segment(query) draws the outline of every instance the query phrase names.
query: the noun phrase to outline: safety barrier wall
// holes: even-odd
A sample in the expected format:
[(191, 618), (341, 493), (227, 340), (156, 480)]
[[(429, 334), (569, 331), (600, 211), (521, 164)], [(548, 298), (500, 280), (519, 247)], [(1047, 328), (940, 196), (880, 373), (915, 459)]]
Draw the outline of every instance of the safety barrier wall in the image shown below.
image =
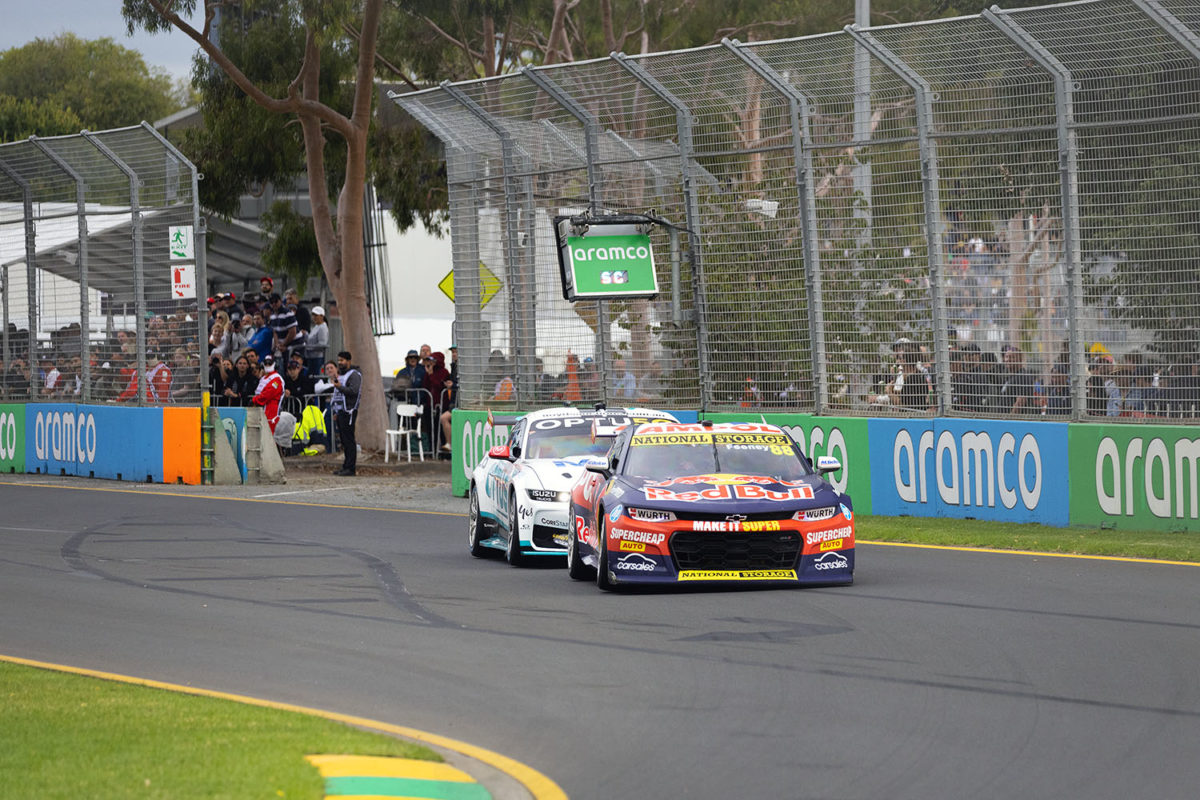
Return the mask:
[[(842, 461), (842, 469), (830, 475), (834, 487), (851, 495), (858, 513), (892, 516), (941, 517), (1141, 530), (1200, 530), (1200, 433), (1194, 428), (954, 419), (837, 418), (802, 414), (723, 414), (705, 414), (715, 422), (762, 421), (783, 427), (811, 457), (831, 455)], [(455, 443), (452, 460), (452, 493), (465, 496), (470, 472), (491, 446), (506, 441), (508, 426), (488, 427), (485, 411), (454, 411)], [(695, 420), (694, 412), (676, 413), (681, 419)]]
[(200, 484), (200, 411), (199, 407), (143, 408), (54, 403), (0, 405), (0, 471), (71, 475), (122, 480), (195, 484)]

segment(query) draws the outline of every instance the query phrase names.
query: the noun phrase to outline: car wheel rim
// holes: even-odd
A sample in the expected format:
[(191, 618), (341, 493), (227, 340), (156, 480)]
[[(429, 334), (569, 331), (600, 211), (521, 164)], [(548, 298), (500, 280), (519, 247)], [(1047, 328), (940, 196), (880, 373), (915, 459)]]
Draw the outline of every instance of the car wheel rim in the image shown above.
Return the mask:
[(510, 547), (511, 552), (515, 555), (519, 553), (519, 536), (517, 524), (518, 514), (515, 498), (510, 498), (510, 504), (509, 519)]
[(468, 527), (469, 542), (473, 547), (476, 543), (478, 538), (479, 518), (478, 497), (474, 490), (471, 491), (468, 518), (469, 518)]

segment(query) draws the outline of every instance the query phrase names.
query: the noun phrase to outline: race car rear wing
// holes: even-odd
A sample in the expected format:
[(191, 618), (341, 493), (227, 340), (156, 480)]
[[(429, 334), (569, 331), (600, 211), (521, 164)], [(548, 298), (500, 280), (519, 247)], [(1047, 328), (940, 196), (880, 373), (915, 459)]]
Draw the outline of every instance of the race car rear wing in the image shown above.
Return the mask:
[(615, 438), (619, 432), (629, 426), (626, 424), (613, 425), (611, 424), (602, 424), (602, 420), (593, 420), (591, 428), (591, 440), (594, 444), (598, 439), (607, 438)]
[(496, 415), (489, 409), (487, 416), (487, 423), (489, 427), (494, 427), (497, 425), (511, 426), (521, 419), (523, 415)]

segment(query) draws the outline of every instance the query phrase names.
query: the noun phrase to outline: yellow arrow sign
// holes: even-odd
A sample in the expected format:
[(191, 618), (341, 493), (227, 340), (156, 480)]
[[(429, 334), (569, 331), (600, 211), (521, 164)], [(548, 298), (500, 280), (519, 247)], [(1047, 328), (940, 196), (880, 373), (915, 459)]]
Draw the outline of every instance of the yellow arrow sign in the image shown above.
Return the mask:
[[(479, 268), (481, 291), (481, 310), (499, 292), (503, 285), (501, 280), (480, 261)], [(438, 283), (438, 287), (451, 301), (455, 301), (454, 277), (453, 269)]]

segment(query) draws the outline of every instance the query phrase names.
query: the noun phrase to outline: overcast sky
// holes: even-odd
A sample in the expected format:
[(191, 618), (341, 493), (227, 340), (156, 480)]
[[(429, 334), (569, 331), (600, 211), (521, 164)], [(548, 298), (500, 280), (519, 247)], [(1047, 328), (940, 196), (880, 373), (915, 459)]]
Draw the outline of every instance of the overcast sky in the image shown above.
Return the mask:
[(198, 48), (192, 40), (178, 32), (151, 35), (140, 31), (132, 37), (127, 35), (119, 0), (49, 0), (41, 3), (5, 3), (0, 31), (0, 51), (23, 45), (37, 38), (52, 38), (60, 33), (69, 32), (85, 39), (111, 38), (122, 46), (139, 51), (148, 65), (163, 68), (175, 78), (189, 78), (191, 68), (191, 57)]

